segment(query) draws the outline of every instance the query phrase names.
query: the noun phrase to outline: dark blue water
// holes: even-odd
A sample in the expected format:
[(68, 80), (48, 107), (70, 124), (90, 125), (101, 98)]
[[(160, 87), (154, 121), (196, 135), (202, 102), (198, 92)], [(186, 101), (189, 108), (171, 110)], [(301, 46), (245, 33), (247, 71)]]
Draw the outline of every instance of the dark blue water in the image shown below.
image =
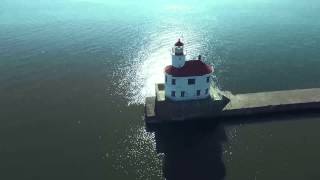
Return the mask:
[[(183, 37), (190, 58), (203, 54), (207, 63), (214, 65), (216, 80), (220, 88), (237, 93), (320, 87), (319, 55), (320, 39), (319, 2), (315, 0), (307, 1), (287, 0), (281, 1), (245, 0), (191, 1), (152, 1), (60, 0), (56, 1), (42, 0), (38, 1), (3, 0), (0, 7), (0, 179), (161, 179), (165, 176), (173, 178), (183, 177), (183, 172), (192, 172), (202, 178), (219, 179), (317, 179), (320, 175), (317, 168), (320, 157), (318, 153), (320, 149), (318, 127), (320, 123), (318, 116), (292, 116), (281, 122), (275, 117), (263, 123), (223, 125), (208, 130), (183, 128), (176, 132), (166, 130), (159, 134), (172, 134), (177, 138), (168, 140), (165, 135), (161, 146), (169, 147), (165, 157), (154, 134), (145, 132), (142, 116), (144, 98), (154, 94), (154, 83), (163, 81), (163, 67), (170, 62), (169, 50), (178, 37)], [(180, 169), (169, 168), (192, 163)]]

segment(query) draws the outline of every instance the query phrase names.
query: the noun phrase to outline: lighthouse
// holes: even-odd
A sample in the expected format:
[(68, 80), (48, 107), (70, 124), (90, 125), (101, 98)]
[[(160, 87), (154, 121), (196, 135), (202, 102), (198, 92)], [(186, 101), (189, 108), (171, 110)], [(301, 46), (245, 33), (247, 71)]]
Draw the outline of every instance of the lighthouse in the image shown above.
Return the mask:
[(172, 58), (172, 64), (165, 67), (164, 72), (165, 83), (157, 83), (155, 86), (155, 96), (146, 98), (144, 112), (147, 131), (154, 131), (155, 128), (161, 128), (171, 122), (179, 122), (195, 120), (193, 122), (198, 123), (200, 119), (207, 124), (209, 120), (213, 120), (215, 124), (223, 118), (227, 119), (231, 117), (265, 115), (268, 113), (272, 114), (285, 112), (289, 113), (295, 111), (300, 110), (304, 111), (309, 110), (319, 109), (320, 105), (320, 88), (282, 91), (239, 94), (235, 95), (228, 91), (220, 91), (214, 82), (210, 82), (210, 78), (213, 72), (213, 67), (205, 63), (202, 59), (200, 55), (196, 59), (186, 60), (186, 53), (184, 50), (184, 43), (179, 40), (174, 45), (171, 52)]
[(179, 39), (174, 45), (171, 52), (172, 64), (165, 67), (165, 98), (174, 101), (184, 101), (202, 99), (208, 98), (210, 96), (209, 92), (210, 84), (210, 77), (213, 72), (213, 67), (203, 62), (200, 54), (196, 60), (186, 60), (186, 53), (184, 49), (184, 43)]

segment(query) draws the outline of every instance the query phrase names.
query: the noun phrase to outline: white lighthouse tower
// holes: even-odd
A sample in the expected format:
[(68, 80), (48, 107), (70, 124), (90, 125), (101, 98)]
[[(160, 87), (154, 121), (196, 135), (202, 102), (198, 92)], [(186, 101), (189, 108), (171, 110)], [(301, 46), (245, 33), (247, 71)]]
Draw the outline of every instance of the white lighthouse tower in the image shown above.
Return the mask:
[(197, 60), (190, 60), (186, 61), (186, 54), (184, 50), (184, 45), (179, 38), (172, 49), (172, 65), (166, 66), (165, 69), (165, 97), (170, 100), (177, 101), (184, 101), (189, 100), (204, 99), (209, 97), (210, 79), (211, 73), (212, 75), (213, 70), (212, 66), (205, 64), (202, 60), (200, 54)]
[(184, 50), (184, 43), (181, 42), (180, 39), (175, 43), (175, 45), (172, 49), (171, 55), (172, 57), (172, 65), (177, 68), (179, 68), (183, 67), (186, 59), (186, 52)]

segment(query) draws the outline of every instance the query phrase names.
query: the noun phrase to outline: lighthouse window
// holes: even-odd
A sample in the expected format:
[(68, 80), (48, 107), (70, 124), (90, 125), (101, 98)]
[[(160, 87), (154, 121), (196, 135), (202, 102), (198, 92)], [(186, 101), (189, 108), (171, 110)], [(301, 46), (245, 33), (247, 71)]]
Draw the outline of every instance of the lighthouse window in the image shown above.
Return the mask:
[(175, 91), (171, 91), (171, 96), (174, 97), (175, 97)]
[(200, 92), (202, 91), (198, 90), (197, 91), (197, 96), (200, 96)]
[(171, 85), (175, 85), (176, 83), (176, 79), (172, 79), (171, 83), (173, 84)]
[(167, 76), (165, 76), (165, 81), (167, 84)]
[(208, 94), (208, 89), (209, 88), (205, 89), (205, 94)]
[(209, 83), (209, 77), (207, 77), (206, 82)]
[(185, 95), (185, 91), (181, 91), (181, 97), (184, 97)]
[(195, 79), (188, 79), (188, 85), (196, 84), (195, 83)]

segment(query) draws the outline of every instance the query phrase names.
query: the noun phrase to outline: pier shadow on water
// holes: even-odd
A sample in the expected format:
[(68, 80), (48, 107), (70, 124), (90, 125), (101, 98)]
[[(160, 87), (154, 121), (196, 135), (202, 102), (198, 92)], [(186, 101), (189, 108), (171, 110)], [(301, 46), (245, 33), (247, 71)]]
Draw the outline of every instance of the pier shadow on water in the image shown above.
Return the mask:
[(195, 179), (210, 180), (219, 180), (224, 179), (226, 172), (222, 157), (223, 148), (222, 145), (227, 139), (224, 128), (222, 125), (215, 123), (203, 123), (190, 122), (186, 123), (168, 124), (155, 128), (156, 149), (158, 153), (164, 153), (163, 166), (163, 175), (168, 180), (181, 180)]

